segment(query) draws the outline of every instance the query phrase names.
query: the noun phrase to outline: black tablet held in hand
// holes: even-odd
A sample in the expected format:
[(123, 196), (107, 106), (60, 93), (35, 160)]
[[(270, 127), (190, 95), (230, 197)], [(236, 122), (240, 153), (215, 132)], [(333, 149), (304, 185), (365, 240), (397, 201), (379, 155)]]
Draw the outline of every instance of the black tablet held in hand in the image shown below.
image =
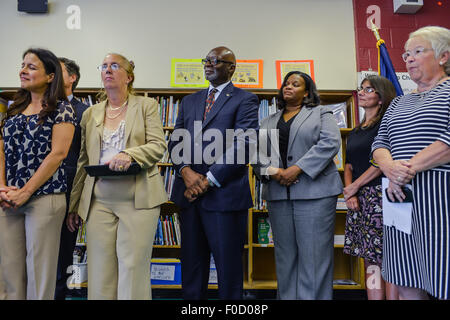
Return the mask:
[(88, 174), (88, 175), (92, 177), (103, 176), (115, 176), (134, 175), (138, 174), (141, 170), (141, 168), (137, 162), (132, 162), (128, 170), (124, 171), (116, 171), (110, 170), (108, 165), (88, 165), (84, 166), (84, 168)]

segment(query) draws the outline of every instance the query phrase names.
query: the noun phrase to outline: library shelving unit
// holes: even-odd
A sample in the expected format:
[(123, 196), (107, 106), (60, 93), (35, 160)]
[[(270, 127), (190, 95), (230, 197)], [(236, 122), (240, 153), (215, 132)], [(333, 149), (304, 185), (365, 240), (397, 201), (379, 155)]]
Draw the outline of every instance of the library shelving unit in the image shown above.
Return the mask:
[[(268, 217), (268, 212), (264, 205), (260, 206), (256, 205), (248, 211), (248, 235), (243, 254), (244, 268), (244, 289), (264, 290), (277, 288), (275, 268), (274, 249), (273, 244), (258, 244), (257, 227), (257, 221), (259, 217)], [(336, 213), (334, 257), (334, 289), (365, 289), (364, 268), (363, 259), (343, 254), (343, 239), (346, 217), (346, 210), (337, 208)], [(346, 107), (346, 120), (348, 128), (341, 128), (342, 145), (341, 149), (341, 164), (339, 171), (343, 180), (343, 168), (342, 163), (345, 163), (345, 157), (346, 137), (351, 130), (358, 122), (358, 114), (356, 104), (356, 95), (354, 91), (348, 90), (319, 90), (322, 104), (330, 104), (343, 103)], [(195, 92), (200, 89), (156, 88), (141, 88), (135, 90), (136, 94), (156, 98), (160, 103), (160, 113), (165, 112), (185, 96)], [(153, 245), (153, 257), (164, 258), (180, 258), (180, 244), (170, 245)], [(75, 96), (83, 99), (86, 104), (95, 103), (95, 96), (100, 88), (80, 88), (75, 91)], [(267, 100), (269, 105), (277, 95), (278, 91), (274, 89), (247, 89), (259, 97), (260, 101)], [(179, 212), (178, 206), (169, 201), (161, 207), (161, 216), (168, 215)], [(17, 88), (1, 88), (0, 93), (0, 104), (11, 99)], [(173, 130), (175, 114), (168, 116), (171, 121), (161, 116), (167, 138)], [(250, 183), (254, 204), (258, 201), (255, 189), (256, 178), (252, 172), (253, 167), (249, 166)], [(159, 165), (162, 176), (172, 167), (167, 157)], [(152, 285), (152, 288), (165, 289), (181, 289), (181, 284), (170, 284), (166, 285)], [(218, 286), (214, 284), (210, 284), (209, 288), (214, 290)], [(165, 188), (170, 194), (170, 186)]]

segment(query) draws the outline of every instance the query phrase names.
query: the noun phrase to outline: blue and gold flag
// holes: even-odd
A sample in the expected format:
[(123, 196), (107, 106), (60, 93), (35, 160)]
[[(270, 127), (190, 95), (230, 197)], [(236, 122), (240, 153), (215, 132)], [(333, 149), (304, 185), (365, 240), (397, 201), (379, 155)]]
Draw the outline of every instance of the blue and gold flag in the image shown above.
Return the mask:
[(398, 96), (403, 95), (403, 91), (397, 77), (391, 60), (383, 39), (379, 39), (376, 44), (378, 49), (378, 74), (385, 77), (390, 80), (393, 84), (395, 88), (396, 92)]

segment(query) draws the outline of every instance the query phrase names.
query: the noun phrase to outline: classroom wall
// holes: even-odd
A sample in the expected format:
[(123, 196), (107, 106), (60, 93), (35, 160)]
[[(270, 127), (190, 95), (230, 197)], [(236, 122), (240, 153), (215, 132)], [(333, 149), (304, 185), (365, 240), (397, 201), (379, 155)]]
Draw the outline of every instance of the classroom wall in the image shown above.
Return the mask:
[(406, 72), (406, 67), (401, 55), (404, 51), (404, 45), (410, 33), (424, 26), (431, 25), (435, 25), (450, 28), (450, 1), (424, 0), (422, 8), (414, 14), (397, 14), (393, 12), (393, 0), (353, 0), (354, 8), (357, 55), (357, 71), (371, 70), (377, 71), (378, 65), (378, 54), (376, 46), (377, 41), (372, 31), (367, 28), (367, 19), (376, 19), (378, 24), (380, 36), (384, 40), (396, 72)]
[[(17, 12), (17, 0), (0, 0), (0, 37), (2, 41), (0, 52), (0, 87), (15, 87), (19, 85), (18, 72), (22, 59), (22, 53), (30, 46), (46, 47), (58, 55), (74, 59), (80, 64), (82, 76), (78, 87), (101, 87), (100, 76), (96, 69), (107, 52), (120, 52), (136, 63), (135, 88), (170, 88), (170, 58), (203, 58), (211, 48), (221, 45), (227, 46), (234, 51), (238, 59), (264, 59), (264, 89), (276, 89), (275, 59), (314, 60), (316, 82), (319, 89), (354, 89), (356, 85), (356, 57), (352, 0), (231, 0), (227, 1), (195, 0), (49, 0), (49, 14), (30, 14)], [(78, 25), (73, 13), (67, 10), (73, 4), (80, 8), (80, 30), (67, 28)]]

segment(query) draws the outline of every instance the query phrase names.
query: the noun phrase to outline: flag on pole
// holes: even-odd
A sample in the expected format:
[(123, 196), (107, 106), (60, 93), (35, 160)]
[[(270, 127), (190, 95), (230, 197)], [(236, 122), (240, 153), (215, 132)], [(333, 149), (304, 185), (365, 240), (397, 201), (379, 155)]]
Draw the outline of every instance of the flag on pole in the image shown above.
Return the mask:
[(396, 92), (398, 96), (403, 95), (403, 91), (397, 77), (391, 60), (385, 44), (384, 40), (381, 39), (377, 41), (378, 55), (378, 74), (385, 77), (390, 80), (393, 84), (395, 88)]
[(385, 77), (390, 80), (393, 84), (395, 88), (397, 95), (403, 95), (403, 91), (396, 75), (395, 70), (384, 42), (379, 35), (377, 26), (371, 20), (372, 30), (377, 40), (377, 44), (376, 44), (378, 51), (378, 74)]

